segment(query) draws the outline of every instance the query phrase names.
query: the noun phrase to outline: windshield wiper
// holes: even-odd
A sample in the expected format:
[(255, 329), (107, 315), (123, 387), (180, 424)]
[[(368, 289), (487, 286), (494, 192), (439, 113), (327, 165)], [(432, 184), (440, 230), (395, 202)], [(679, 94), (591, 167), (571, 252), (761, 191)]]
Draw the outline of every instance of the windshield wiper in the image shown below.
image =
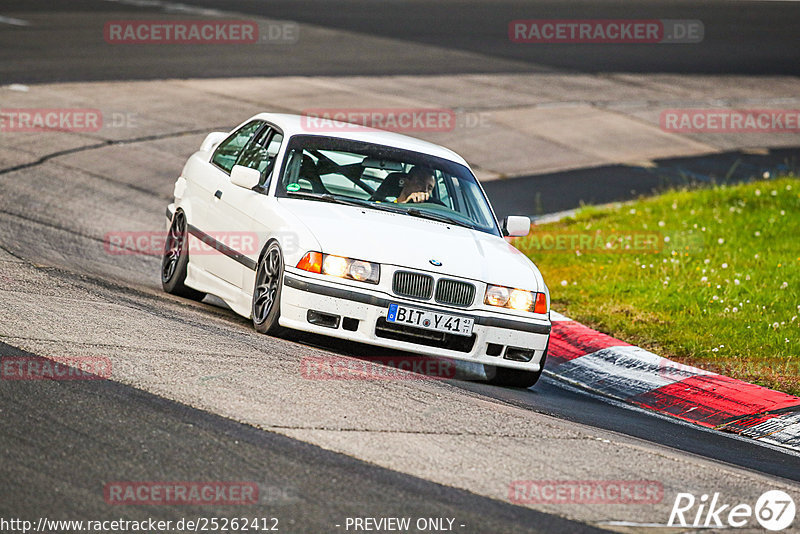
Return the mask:
[(457, 219), (444, 215), (430, 212), (416, 208), (409, 208), (405, 210), (409, 215), (452, 224), (470, 229), (474, 229), (474, 226), (468, 224)]
[(298, 192), (286, 191), (287, 196), (304, 198), (334, 203), (350, 205), (361, 205), (360, 203), (352, 202), (351, 201), (336, 197), (330, 193), (325, 194), (302, 192)]
[(303, 192), (294, 192), (286, 191), (287, 196), (292, 196), (341, 204), (368, 208), (396, 213), (403, 213), (405, 210), (394, 208), (378, 203), (367, 200), (343, 197), (334, 195), (329, 193), (324, 194)]

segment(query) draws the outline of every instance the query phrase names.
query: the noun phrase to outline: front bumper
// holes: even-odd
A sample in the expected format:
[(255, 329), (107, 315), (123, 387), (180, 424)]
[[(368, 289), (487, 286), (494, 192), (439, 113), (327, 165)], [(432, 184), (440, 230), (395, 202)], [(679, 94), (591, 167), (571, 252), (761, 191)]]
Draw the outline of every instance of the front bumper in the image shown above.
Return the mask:
[[(551, 325), (548, 319), (525, 319), (482, 310), (461, 310), (436, 306), (363, 288), (329, 282), (291, 272), (287, 269), (282, 290), (280, 324), (286, 327), (388, 348), (485, 364), (537, 372), (547, 347)], [(423, 339), (417, 329), (405, 329), (413, 332), (400, 332), (385, 320), (390, 303), (404, 304), (415, 308), (435, 310), (442, 313), (472, 317), (475, 321), (472, 339), (448, 334), (443, 341), (432, 341), (436, 334)], [(309, 311), (341, 317), (335, 327), (312, 324), (309, 320)], [(529, 361), (518, 361), (508, 357), (515, 357), (522, 351), (534, 352)]]

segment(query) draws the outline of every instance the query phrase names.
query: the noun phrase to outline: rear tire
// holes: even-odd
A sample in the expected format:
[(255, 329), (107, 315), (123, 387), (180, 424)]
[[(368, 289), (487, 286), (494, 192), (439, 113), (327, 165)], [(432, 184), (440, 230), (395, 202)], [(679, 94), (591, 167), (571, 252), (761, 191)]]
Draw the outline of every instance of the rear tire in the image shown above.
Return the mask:
[(277, 242), (273, 241), (268, 246), (260, 260), (257, 268), (252, 299), (252, 318), (255, 330), (260, 333), (274, 335), (280, 335), (284, 330), (278, 323), (280, 316), (280, 301), (284, 269), (284, 264), (281, 249)]
[(168, 293), (198, 301), (202, 300), (207, 295), (185, 285), (189, 257), (188, 252), (188, 237), (186, 217), (183, 211), (177, 210), (174, 215), (167, 235), (161, 267), (161, 280), (164, 291)]
[(516, 369), (501, 367), (494, 367), (495, 371), (494, 377), (489, 379), (488, 383), (499, 386), (517, 388), (529, 388), (537, 383), (543, 372), (547, 354), (545, 352), (538, 371), (525, 371)]

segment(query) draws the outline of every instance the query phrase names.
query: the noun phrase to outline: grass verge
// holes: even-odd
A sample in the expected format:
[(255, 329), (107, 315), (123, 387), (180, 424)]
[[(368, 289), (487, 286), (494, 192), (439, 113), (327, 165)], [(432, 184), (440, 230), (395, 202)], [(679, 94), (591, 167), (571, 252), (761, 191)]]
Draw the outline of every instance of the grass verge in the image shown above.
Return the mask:
[(513, 242), (537, 264), (550, 288), (553, 308), (580, 322), (668, 358), (778, 390), (800, 395), (800, 178), (788, 177), (713, 188), (674, 190), (658, 196), (606, 207), (585, 207), (560, 222), (533, 226), (531, 234)]

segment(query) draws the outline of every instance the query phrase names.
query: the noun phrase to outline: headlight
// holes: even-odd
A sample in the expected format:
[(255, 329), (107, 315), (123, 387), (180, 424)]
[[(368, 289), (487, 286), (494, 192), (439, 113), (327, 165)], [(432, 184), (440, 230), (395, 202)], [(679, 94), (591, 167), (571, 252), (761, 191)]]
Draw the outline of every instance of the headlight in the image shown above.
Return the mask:
[(507, 308), (522, 311), (547, 314), (547, 298), (545, 293), (540, 293), (494, 285), (488, 285), (485, 296), (484, 303), (488, 305)]
[(322, 273), (338, 277), (346, 277), (348, 269), (348, 262), (346, 258), (332, 255), (324, 255), (324, 258), (322, 266)]
[(380, 276), (380, 264), (317, 252), (308, 252), (297, 264), (297, 268), (311, 272), (355, 280), (362, 282), (378, 284)]

